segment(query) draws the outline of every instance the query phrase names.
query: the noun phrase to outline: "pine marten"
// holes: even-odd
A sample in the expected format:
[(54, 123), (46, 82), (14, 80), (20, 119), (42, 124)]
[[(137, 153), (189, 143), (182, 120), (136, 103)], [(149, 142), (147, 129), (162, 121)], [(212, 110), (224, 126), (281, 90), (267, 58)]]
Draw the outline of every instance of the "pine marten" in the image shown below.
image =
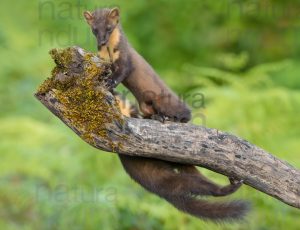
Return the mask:
[[(125, 36), (120, 23), (120, 12), (118, 8), (109, 9), (106, 8), (102, 9), (98, 9), (92, 13), (88, 11), (84, 12), (84, 16), (97, 40), (99, 53), (100, 58), (113, 62), (113, 73), (110, 77), (109, 83), (109, 87), (114, 88), (121, 82), (131, 91), (138, 101), (141, 112), (146, 117), (158, 116), (162, 118), (180, 122), (188, 122), (191, 118), (191, 112), (187, 105), (178, 98), (163, 82), (148, 63), (131, 46), (128, 42)], [(243, 217), (248, 209), (247, 203), (239, 201), (227, 203), (212, 203), (198, 199), (197, 196), (203, 196), (207, 195), (216, 196), (225, 196), (233, 193), (242, 185), (242, 181), (237, 181), (231, 178), (229, 185), (222, 187), (214, 183), (205, 177), (193, 166), (179, 164), (160, 160), (129, 156), (119, 155), (124, 168), (131, 177), (134, 180), (149, 191), (165, 199), (178, 209), (189, 214), (200, 218), (218, 221), (232, 219), (238, 219)], [(131, 112), (123, 112), (129, 116)]]

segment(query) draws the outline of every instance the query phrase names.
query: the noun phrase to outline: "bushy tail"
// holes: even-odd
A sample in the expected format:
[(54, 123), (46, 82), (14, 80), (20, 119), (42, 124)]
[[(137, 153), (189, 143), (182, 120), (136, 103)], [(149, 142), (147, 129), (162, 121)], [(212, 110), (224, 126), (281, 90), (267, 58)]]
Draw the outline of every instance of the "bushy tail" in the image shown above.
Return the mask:
[[(214, 203), (198, 199), (196, 196), (192, 196), (194, 190), (199, 195), (212, 195), (207, 192), (213, 189), (221, 189), (219, 187), (208, 180), (203, 176), (192, 166), (186, 166), (174, 163), (158, 160), (139, 157), (134, 157), (122, 155), (119, 155), (124, 168), (131, 177), (134, 180), (149, 191), (157, 195), (166, 200), (179, 210), (199, 218), (212, 220), (217, 222), (220, 221), (226, 221), (242, 219), (250, 208), (247, 202), (237, 201), (226, 203)], [(181, 168), (186, 167), (184, 173), (176, 173), (176, 169)]]
[(172, 196), (168, 197), (163, 197), (168, 201), (174, 206), (178, 209), (184, 212), (199, 218), (211, 220), (218, 222), (221, 221), (230, 221), (242, 219), (244, 218), (249, 209), (249, 204), (245, 202), (241, 201), (235, 201), (227, 203), (215, 203), (202, 200), (198, 199), (194, 197), (184, 196)]

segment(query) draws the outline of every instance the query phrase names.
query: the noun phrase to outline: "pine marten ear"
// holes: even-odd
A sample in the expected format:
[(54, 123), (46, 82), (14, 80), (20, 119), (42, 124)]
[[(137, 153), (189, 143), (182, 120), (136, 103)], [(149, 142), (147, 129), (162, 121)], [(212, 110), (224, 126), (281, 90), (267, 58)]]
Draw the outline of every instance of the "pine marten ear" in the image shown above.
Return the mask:
[(111, 10), (108, 16), (109, 16), (110, 19), (114, 21), (113, 22), (117, 24), (119, 21), (120, 16), (120, 12), (119, 8), (116, 7), (112, 9)]
[(85, 11), (84, 14), (84, 16), (86, 20), (89, 25), (92, 25), (94, 18), (91, 12), (89, 11)]

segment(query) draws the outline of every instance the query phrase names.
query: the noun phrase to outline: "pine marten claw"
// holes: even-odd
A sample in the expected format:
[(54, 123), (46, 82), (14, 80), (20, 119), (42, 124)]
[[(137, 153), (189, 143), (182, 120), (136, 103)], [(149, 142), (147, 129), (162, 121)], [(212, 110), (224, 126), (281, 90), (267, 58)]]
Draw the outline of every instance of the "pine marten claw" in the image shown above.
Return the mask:
[(166, 116), (158, 114), (155, 114), (151, 116), (151, 119), (156, 120), (162, 123), (165, 123), (168, 119)]
[(155, 114), (151, 116), (151, 119), (159, 121), (162, 123), (171, 122), (179, 122), (178, 118), (174, 117), (167, 116), (160, 114)]
[(116, 89), (117, 83), (118, 85), (117, 81), (109, 77), (109, 78), (104, 79), (104, 87), (105, 87), (110, 91), (112, 91), (115, 87)]
[(242, 180), (238, 180), (232, 177), (230, 177), (229, 180), (231, 185), (240, 185), (241, 186), (244, 182), (244, 180), (240, 179)]

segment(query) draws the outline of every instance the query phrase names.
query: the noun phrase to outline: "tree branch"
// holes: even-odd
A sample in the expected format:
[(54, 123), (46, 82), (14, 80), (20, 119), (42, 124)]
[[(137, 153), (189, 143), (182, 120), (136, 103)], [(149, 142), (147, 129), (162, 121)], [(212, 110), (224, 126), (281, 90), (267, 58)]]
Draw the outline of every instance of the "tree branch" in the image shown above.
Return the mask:
[(232, 135), (213, 129), (196, 126), (190, 124), (170, 123), (165, 124), (152, 120), (137, 119), (123, 117), (114, 98), (105, 87), (105, 83), (109, 76), (110, 65), (91, 54), (86, 52), (79, 48), (74, 47), (63, 50), (52, 50), (51, 54), (57, 65), (52, 73), (52, 77), (46, 80), (36, 93), (36, 97), (50, 110), (86, 142), (99, 149), (122, 154), (161, 159), (169, 161), (200, 166), (230, 177), (243, 179), (244, 183), (293, 207), (300, 208), (300, 172), (287, 163), (273, 156), (267, 152), (246, 141)]

